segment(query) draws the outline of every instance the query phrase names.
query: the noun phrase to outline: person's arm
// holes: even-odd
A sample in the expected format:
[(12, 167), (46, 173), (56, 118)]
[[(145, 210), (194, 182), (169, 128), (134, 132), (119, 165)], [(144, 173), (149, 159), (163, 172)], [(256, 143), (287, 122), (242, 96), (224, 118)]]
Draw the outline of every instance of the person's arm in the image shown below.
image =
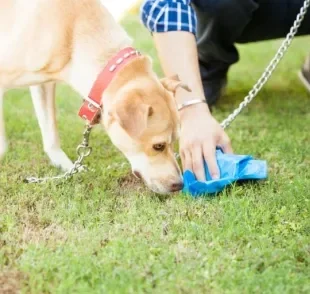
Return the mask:
[[(164, 72), (166, 76), (172, 76), (176, 73), (180, 80), (186, 84), (191, 89), (191, 93), (181, 88), (179, 88), (176, 94), (177, 103), (180, 104), (193, 99), (198, 99), (205, 100), (204, 92), (201, 80), (198, 64), (197, 48), (196, 47), (195, 38), (193, 34), (183, 31), (171, 31), (164, 33), (154, 33), (153, 36), (160, 61)], [(203, 105), (199, 105), (200, 108)]]
[[(142, 8), (142, 21), (147, 28), (152, 32), (162, 67), (166, 76), (178, 75), (181, 81), (188, 85), (193, 92), (189, 92), (179, 89), (176, 94), (177, 102), (181, 104), (186, 101), (197, 99), (205, 99), (199, 69), (196, 43), (195, 39), (196, 25), (196, 19), (194, 11), (190, 6), (190, 0), (180, 0), (175, 3), (170, 1), (161, 1), (151, 0), (145, 2)], [(206, 161), (210, 172), (213, 178), (219, 178), (219, 172), (215, 156), (215, 150), (216, 146), (222, 147), (225, 152), (232, 152), (230, 142), (228, 137), (217, 121), (212, 116), (206, 103), (200, 103), (185, 108), (180, 111), (181, 125), (180, 152), (182, 161), (183, 169), (188, 169), (193, 171), (199, 180), (205, 180), (203, 161), (203, 157)]]

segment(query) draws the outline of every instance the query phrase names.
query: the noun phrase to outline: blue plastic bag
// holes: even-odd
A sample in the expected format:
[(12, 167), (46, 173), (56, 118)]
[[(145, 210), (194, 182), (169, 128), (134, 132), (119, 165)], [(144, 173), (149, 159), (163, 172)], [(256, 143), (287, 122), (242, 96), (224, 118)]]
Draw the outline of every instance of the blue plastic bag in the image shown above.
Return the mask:
[(252, 156), (246, 155), (225, 154), (221, 149), (216, 149), (216, 155), (217, 161), (220, 171), (220, 178), (216, 180), (212, 180), (206, 164), (204, 164), (205, 166), (206, 177), (207, 181), (203, 182), (197, 181), (194, 174), (190, 170), (185, 171), (183, 176), (184, 184), (183, 192), (191, 194), (193, 196), (198, 196), (208, 194), (212, 194), (220, 192), (227, 186), (237, 181), (244, 180), (261, 180), (267, 178), (267, 165), (266, 161), (260, 160), (254, 160)]

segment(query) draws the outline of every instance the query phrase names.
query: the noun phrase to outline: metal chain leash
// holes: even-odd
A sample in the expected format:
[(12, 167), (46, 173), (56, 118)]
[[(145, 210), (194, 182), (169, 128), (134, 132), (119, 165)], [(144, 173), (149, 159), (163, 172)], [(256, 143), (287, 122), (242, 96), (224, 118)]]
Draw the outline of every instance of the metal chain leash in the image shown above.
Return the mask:
[(87, 124), (83, 134), (83, 139), (82, 143), (78, 146), (76, 150), (78, 157), (78, 158), (74, 163), (71, 169), (63, 174), (56, 176), (39, 178), (35, 177), (30, 177), (23, 180), (27, 183), (43, 183), (48, 181), (65, 179), (64, 180), (68, 179), (74, 175), (75, 174), (82, 171), (86, 171), (88, 170), (87, 166), (82, 164), (84, 159), (90, 155), (92, 151), (92, 149), (89, 145), (89, 139), (92, 128), (92, 126)]
[(235, 119), (248, 104), (255, 98), (262, 88), (270, 78), (271, 75), (287, 51), (299, 28), (306, 14), (310, 4), (310, 0), (305, 0), (301, 8), (299, 13), (296, 18), (293, 25), (290, 30), (285, 39), (282, 43), (275, 56), (271, 61), (257, 82), (253, 87), (248, 94), (235, 110), (220, 124), (224, 129), (228, 127)]
[[(231, 124), (242, 111), (257, 95), (270, 78), (273, 72), (276, 68), (291, 44), (304, 18), (310, 5), (310, 0), (305, 0), (295, 21), (285, 39), (282, 43), (275, 56), (271, 61), (257, 82), (249, 92), (248, 94), (235, 110), (220, 124), (225, 129)], [(83, 140), (81, 144), (77, 147), (77, 151), (78, 159), (74, 162), (73, 166), (70, 170), (63, 174), (58, 176), (38, 178), (34, 177), (26, 178), (24, 182), (31, 183), (41, 183), (54, 180), (59, 180), (63, 179), (66, 180), (72, 177), (73, 175), (82, 171), (86, 171), (88, 170), (87, 166), (82, 164), (84, 159), (90, 155), (93, 149), (89, 145), (89, 137), (92, 129), (92, 125), (87, 125), (83, 134)], [(127, 161), (122, 163), (115, 163), (108, 166), (104, 169), (108, 170), (116, 168), (122, 168), (128, 165)], [(176, 155), (177, 159), (179, 156), (177, 153)]]

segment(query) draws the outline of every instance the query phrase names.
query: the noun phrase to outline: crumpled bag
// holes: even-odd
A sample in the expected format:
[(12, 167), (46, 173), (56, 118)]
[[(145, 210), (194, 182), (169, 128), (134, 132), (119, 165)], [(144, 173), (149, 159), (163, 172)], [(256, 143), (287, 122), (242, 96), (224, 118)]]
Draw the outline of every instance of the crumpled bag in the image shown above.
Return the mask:
[(209, 194), (213, 194), (221, 192), (225, 187), (235, 182), (242, 180), (259, 180), (266, 179), (268, 175), (266, 161), (262, 160), (254, 160), (252, 156), (246, 155), (225, 154), (219, 147), (216, 151), (216, 157), (220, 172), (220, 178), (216, 180), (212, 180), (206, 164), (204, 162), (206, 177), (207, 181), (203, 182), (198, 181), (193, 173), (188, 170), (184, 172), (183, 177), (184, 185), (183, 192), (191, 194), (193, 196), (199, 196)]

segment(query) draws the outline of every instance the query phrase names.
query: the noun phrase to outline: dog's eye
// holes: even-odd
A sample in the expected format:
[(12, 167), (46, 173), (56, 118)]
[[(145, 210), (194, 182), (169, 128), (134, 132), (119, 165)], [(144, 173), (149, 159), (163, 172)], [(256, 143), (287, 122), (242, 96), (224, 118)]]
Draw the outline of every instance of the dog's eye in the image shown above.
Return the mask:
[(166, 144), (164, 143), (161, 143), (153, 145), (153, 149), (156, 151), (157, 151), (161, 152), (165, 150), (166, 146)]

